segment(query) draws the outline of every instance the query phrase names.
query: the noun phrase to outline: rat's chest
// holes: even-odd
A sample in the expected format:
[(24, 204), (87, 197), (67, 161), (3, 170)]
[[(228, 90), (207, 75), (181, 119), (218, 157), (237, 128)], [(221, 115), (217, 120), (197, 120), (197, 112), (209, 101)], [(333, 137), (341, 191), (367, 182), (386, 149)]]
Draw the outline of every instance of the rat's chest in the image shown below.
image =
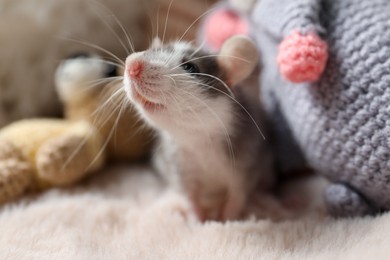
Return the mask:
[(168, 138), (163, 138), (159, 151), (158, 157), (163, 158), (162, 165), (165, 169), (164, 171), (174, 172), (182, 176), (190, 176), (195, 178), (216, 177), (221, 177), (225, 174), (230, 173), (233, 169), (233, 161), (230, 154), (223, 145), (216, 141), (210, 142), (204, 142), (200, 141), (189, 144), (181, 145)]
[(203, 146), (193, 147), (178, 147), (177, 152), (177, 163), (180, 173), (184, 175), (204, 176), (208, 176), (221, 175), (226, 172), (231, 171), (232, 168), (228, 158), (228, 154), (220, 147), (208, 145)]

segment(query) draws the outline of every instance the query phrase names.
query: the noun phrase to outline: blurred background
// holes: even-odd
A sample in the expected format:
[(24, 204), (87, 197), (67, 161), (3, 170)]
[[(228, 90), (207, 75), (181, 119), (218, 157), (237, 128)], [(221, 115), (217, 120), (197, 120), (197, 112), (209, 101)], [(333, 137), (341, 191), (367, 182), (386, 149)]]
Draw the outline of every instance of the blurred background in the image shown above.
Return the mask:
[(62, 112), (60, 103), (54, 89), (54, 76), (55, 70), (61, 60), (77, 53), (86, 52), (95, 52), (108, 58), (108, 52), (124, 60), (128, 53), (121, 45), (121, 41), (127, 44), (127, 39), (122, 26), (130, 36), (132, 43), (137, 51), (147, 48), (152, 38), (158, 35), (166, 41), (179, 37), (188, 29), (184, 39), (193, 40), (196, 36), (198, 21), (190, 29), (189, 26), (213, 4), (216, 0), (82, 0), (0, 0), (0, 127), (12, 121), (27, 117), (60, 116)]

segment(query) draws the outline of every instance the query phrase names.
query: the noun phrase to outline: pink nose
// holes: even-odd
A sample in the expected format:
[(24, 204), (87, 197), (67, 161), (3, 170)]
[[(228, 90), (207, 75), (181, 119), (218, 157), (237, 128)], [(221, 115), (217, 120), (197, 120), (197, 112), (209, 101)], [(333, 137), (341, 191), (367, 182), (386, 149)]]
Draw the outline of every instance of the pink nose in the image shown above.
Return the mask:
[(132, 62), (127, 66), (127, 70), (129, 77), (134, 78), (139, 78), (143, 70), (143, 63), (140, 61), (137, 60)]

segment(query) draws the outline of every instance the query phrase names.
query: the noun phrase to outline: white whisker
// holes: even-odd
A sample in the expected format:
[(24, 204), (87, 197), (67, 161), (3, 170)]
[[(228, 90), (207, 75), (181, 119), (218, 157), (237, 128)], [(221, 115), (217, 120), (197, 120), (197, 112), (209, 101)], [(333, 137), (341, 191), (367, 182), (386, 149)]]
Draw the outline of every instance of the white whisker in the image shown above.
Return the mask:
[(116, 119), (114, 123), (114, 125), (111, 129), (108, 136), (107, 136), (105, 141), (103, 145), (97, 154), (94, 159), (89, 165), (87, 168), (87, 170), (92, 166), (103, 153), (106, 149), (109, 144), (110, 140), (112, 139), (116, 132), (116, 130), (118, 126), (119, 121), (123, 111), (123, 107), (124, 102), (121, 102), (120, 107), (120, 109)]
[[(220, 90), (210, 85), (201, 83), (200, 82), (196, 82), (196, 84), (198, 84), (211, 88), (216, 91), (226, 96), (238, 105), (239, 105), (248, 116), (253, 123), (257, 129), (257, 130), (261, 135), (264, 140), (266, 139), (263, 133), (258, 125), (252, 116), (246, 108), (239, 102), (234, 98), (234, 95), (231, 96)], [(186, 81), (182, 80), (182, 81), (190, 83), (192, 83), (192, 81)], [(179, 79), (178, 81), (180, 81)]]
[(213, 109), (205, 102), (201, 99), (197, 97), (191, 93), (186, 91), (182, 89), (178, 89), (182, 92), (187, 94), (191, 96), (196, 100), (202, 103), (213, 115), (218, 121), (219, 123), (222, 127), (228, 147), (230, 156), (232, 161), (232, 167), (235, 168), (235, 157), (232, 142), (230, 137), (226, 126), (224, 122), (223, 121)]
[[(131, 39), (130, 41), (131, 36), (130, 35), (119, 20), (117, 16), (106, 6), (99, 2), (95, 1), (94, 1), (96, 5), (97, 5), (106, 10), (112, 17), (120, 28), (124, 34), (127, 40), (132, 52), (135, 52), (134, 44), (133, 44)], [(125, 49), (128, 55), (129, 54), (131, 53), (130, 51), (125, 45), (121, 39), (119, 39), (119, 37), (115, 31), (113, 31), (112, 27), (107, 24), (108, 27), (112, 29), (109, 29), (115, 34), (122, 45)]]
[(205, 58), (216, 57), (225, 57), (237, 59), (241, 61), (249, 63), (250, 61), (247, 60), (239, 57), (228, 55), (214, 54), (210, 54), (212, 55), (206, 55), (201, 57), (197, 57), (186, 61), (179, 64), (174, 67), (171, 68), (171, 70), (173, 70), (187, 63), (198, 60)]
[(100, 113), (101, 110), (106, 108), (106, 104), (107, 105), (113, 101), (113, 100), (119, 96), (124, 94), (124, 89), (122, 88), (120, 88), (117, 90), (101, 105), (92, 113), (92, 116), (94, 116), (99, 113)]
[(174, 77), (175, 76), (185, 76), (191, 78), (191, 75), (197, 75), (209, 77), (216, 80), (222, 84), (232, 97), (234, 96), (234, 94), (231, 89), (224, 81), (217, 77), (210, 74), (202, 73), (192, 73), (189, 75), (185, 73), (181, 74), (169, 74)]
[(174, 1), (175, 0), (171, 0), (169, 5), (168, 8), (168, 9), (165, 21), (163, 36), (162, 40), (163, 44), (165, 42), (165, 38), (167, 27), (168, 20), (171, 8)]
[(194, 51), (190, 56), (191, 60), (192, 58), (192, 57), (198, 53), (200, 51), (201, 51), (206, 43), (206, 39), (204, 39), (201, 44), (200, 44), (196, 50), (194, 50)]
[(201, 19), (206, 15), (216, 10), (216, 8), (211, 8), (199, 16), (197, 17), (199, 18), (195, 19), (185, 31), (179, 39), (178, 41), (180, 42), (185, 36), (192, 27)]
[(56, 37), (62, 40), (64, 40), (76, 43), (89, 47), (99, 50), (114, 58), (117, 61), (124, 66), (125, 66), (125, 63), (117, 56), (111, 52), (97, 45), (89, 43), (79, 40), (69, 38), (61, 37)]
[(117, 67), (119, 67), (123, 69), (126, 67), (116, 62), (110, 60), (98, 58), (93, 58), (94, 61), (106, 64), (113, 65)]
[(118, 81), (122, 81), (123, 79), (123, 77), (121, 77), (117, 76), (119, 77), (114, 77), (98, 79), (96, 80), (86, 81), (85, 83), (87, 84), (86, 88), (82, 90), (82, 92), (86, 92), (90, 90), (103, 84), (108, 84), (104, 87), (107, 88), (111, 87), (111, 85), (115, 85)]

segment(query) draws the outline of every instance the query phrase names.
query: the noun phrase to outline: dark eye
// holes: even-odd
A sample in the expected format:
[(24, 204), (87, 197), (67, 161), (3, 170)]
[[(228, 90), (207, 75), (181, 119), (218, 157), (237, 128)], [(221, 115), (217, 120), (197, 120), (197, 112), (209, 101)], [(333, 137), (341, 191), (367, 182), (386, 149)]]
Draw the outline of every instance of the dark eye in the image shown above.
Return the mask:
[(183, 64), (182, 67), (186, 72), (191, 73), (198, 73), (200, 72), (198, 66), (196, 64), (189, 62), (187, 62)]
[(116, 66), (112, 64), (108, 64), (105, 69), (105, 77), (113, 77), (117, 76), (117, 66)]

